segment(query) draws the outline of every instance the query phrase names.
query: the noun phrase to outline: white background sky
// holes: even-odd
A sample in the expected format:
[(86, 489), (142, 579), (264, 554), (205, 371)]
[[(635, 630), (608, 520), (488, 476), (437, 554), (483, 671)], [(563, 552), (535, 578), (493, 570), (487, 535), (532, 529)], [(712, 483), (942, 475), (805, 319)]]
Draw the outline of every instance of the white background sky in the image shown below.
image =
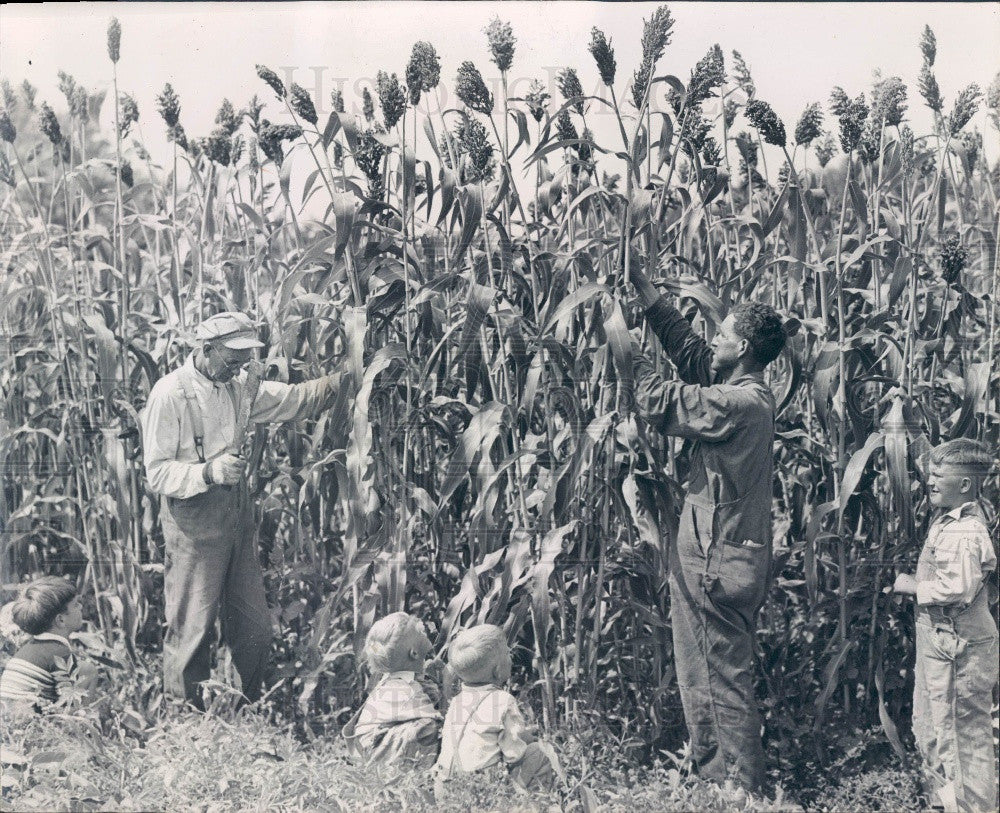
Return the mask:
[[(591, 26), (601, 27), (612, 39), (618, 62), (617, 90), (621, 101), (639, 59), (642, 24), (658, 3), (508, 2), (348, 2), (340, 3), (119, 3), (7, 5), (0, 8), (0, 73), (18, 85), (26, 77), (59, 113), (66, 107), (56, 85), (60, 68), (91, 89), (111, 85), (105, 33), (109, 18), (118, 16), (123, 29), (119, 75), (120, 89), (133, 93), (139, 105), (142, 134), (155, 159), (165, 163), (168, 151), (164, 127), (155, 110), (155, 97), (167, 81), (173, 85), (182, 103), (181, 121), (190, 137), (207, 135), (223, 96), (242, 106), (255, 92), (270, 105), (265, 115), (282, 119), (272, 92), (254, 74), (258, 61), (277, 70), (295, 67), (294, 79), (311, 91), (318, 87), (314, 66), (322, 68), (317, 106), (323, 113), (336, 80), (348, 80), (344, 90), (350, 106), (356, 80), (371, 80), (379, 68), (402, 74), (413, 43), (425, 39), (435, 44), (442, 61), (442, 80), (450, 92), (459, 62), (471, 58), (488, 78), (495, 74), (482, 30), (494, 14), (511, 22), (518, 41), (511, 78), (522, 82), (511, 93), (523, 92), (530, 78), (550, 79), (563, 65), (577, 68), (586, 92), (596, 92), (600, 80), (587, 48)], [(657, 70), (687, 79), (694, 64), (714, 42), (723, 46), (730, 67), (732, 48), (740, 51), (749, 64), (761, 99), (771, 102), (791, 133), (804, 106), (813, 101), (827, 102), (832, 86), (841, 85), (852, 95), (869, 89), (873, 68), (902, 77), (909, 87), (909, 117), (918, 135), (929, 130), (930, 117), (915, 88), (922, 58), (917, 46), (924, 23), (930, 24), (939, 42), (935, 71), (948, 107), (959, 89), (973, 80), (985, 89), (1000, 67), (1000, 3), (704, 3), (669, 3), (676, 22), (672, 40)], [(997, 131), (986, 128), (988, 153), (997, 156)], [(616, 133), (610, 122), (591, 122), (599, 135)]]

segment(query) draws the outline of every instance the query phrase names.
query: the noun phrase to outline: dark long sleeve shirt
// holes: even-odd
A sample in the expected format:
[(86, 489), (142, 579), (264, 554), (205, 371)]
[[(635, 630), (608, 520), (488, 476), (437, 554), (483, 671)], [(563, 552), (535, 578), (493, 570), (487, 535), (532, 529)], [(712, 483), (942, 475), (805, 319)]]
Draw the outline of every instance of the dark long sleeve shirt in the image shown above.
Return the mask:
[(723, 382), (714, 382), (711, 369), (712, 352), (704, 340), (695, 333), (679, 311), (661, 296), (645, 308), (646, 319), (678, 371), (681, 380), (663, 380), (647, 359), (639, 356), (635, 365), (637, 407), (643, 418), (664, 434), (695, 440), (686, 499), (677, 544), (696, 541), (704, 552), (714, 540), (749, 548), (770, 547), (775, 401), (761, 374), (748, 374)]

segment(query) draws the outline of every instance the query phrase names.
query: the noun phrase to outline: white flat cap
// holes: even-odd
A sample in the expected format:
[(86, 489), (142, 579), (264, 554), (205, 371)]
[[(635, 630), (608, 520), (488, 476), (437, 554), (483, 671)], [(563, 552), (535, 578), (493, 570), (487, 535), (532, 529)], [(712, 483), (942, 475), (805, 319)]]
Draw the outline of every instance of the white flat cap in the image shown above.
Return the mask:
[(257, 327), (249, 316), (241, 312), (230, 311), (216, 314), (203, 320), (196, 329), (196, 337), (200, 340), (205, 341), (209, 340), (221, 342), (224, 346), (233, 349), (246, 349), (264, 347), (263, 343), (257, 339)]

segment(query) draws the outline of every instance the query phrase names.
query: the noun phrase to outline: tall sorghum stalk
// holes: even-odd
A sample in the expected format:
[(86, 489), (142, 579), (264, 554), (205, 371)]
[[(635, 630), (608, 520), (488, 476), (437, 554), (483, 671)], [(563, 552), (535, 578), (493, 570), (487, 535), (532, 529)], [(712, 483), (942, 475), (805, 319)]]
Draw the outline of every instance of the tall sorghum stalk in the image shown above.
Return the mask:
[(116, 254), (116, 262), (120, 276), (120, 294), (118, 332), (121, 342), (119, 346), (121, 371), (127, 370), (127, 322), (130, 309), (130, 282), (126, 260), (123, 221), (124, 217), (121, 173), (122, 159), (121, 105), (118, 85), (117, 68), (120, 52), (121, 29), (117, 18), (112, 18), (108, 28), (108, 53), (112, 63), (115, 122), (115, 147), (116, 153), (114, 238)]

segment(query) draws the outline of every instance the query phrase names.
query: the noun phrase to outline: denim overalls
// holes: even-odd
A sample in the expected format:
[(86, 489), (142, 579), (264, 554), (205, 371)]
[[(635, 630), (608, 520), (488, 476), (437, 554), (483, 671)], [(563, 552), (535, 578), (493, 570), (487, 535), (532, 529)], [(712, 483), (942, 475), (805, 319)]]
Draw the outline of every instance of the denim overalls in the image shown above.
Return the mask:
[[(990, 610), (986, 580), (988, 573), (983, 573), (983, 582), (969, 605), (919, 604), (916, 609), (916, 658), (913, 712), (913, 731), (922, 760), (928, 793), (937, 794), (946, 811), (995, 811), (997, 807), (997, 765), (994, 756), (992, 721), (993, 690), (998, 680), (998, 629)], [(936, 580), (941, 563), (937, 552), (949, 533), (962, 535), (960, 544), (990, 545), (987, 557), (994, 556), (983, 516), (976, 503), (968, 503), (959, 510), (946, 513), (933, 523), (918, 562), (916, 577), (918, 584)]]

